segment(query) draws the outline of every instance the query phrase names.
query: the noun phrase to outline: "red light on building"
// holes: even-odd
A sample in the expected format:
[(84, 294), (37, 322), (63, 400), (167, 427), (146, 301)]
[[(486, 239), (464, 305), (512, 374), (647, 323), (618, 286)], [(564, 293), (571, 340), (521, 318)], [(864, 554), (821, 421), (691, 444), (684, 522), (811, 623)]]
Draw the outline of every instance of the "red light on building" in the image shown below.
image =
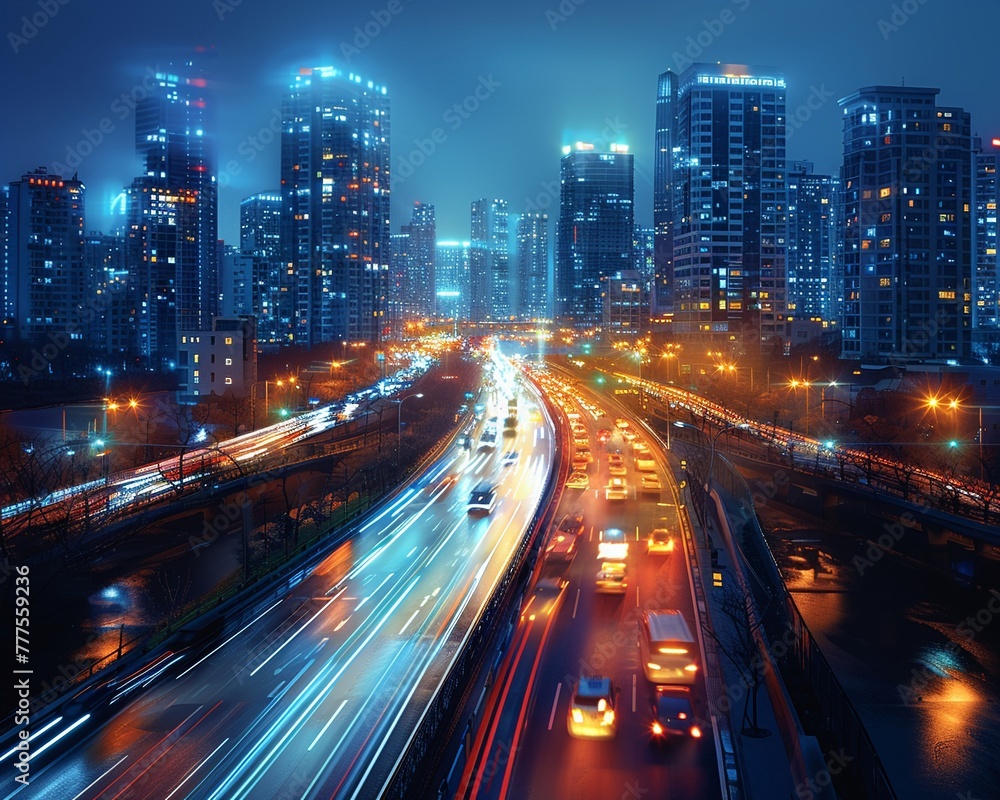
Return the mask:
[(995, 147), (1000, 147), (1000, 137), (994, 137), (992, 140), (992, 145)]

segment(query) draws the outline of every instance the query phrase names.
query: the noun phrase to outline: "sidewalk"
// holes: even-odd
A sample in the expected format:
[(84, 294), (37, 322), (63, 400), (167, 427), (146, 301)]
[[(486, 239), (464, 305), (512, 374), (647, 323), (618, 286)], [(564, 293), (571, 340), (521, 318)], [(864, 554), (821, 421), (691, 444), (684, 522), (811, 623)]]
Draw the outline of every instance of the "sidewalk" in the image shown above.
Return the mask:
[[(719, 673), (717, 681), (706, 680), (712, 713), (718, 715), (728, 712), (728, 730), (722, 731), (734, 740), (736, 764), (742, 796), (751, 800), (780, 800), (797, 797), (792, 771), (773, 704), (766, 685), (762, 685), (757, 694), (758, 725), (771, 733), (762, 738), (744, 735), (743, 708), (748, 693), (737, 668), (706, 632), (705, 637), (706, 650), (715, 649), (715, 658), (706, 652), (708, 663)], [(710, 507), (711, 533), (718, 555), (717, 568), (711, 566), (711, 551), (705, 531), (696, 514), (689, 489), (679, 490), (687, 508), (694, 537), (696, 563), (692, 563), (692, 570), (698, 574), (707, 601), (708, 623), (722, 642), (729, 642), (733, 636), (732, 623), (722, 610), (723, 589), (713, 586), (713, 572), (721, 572), (724, 585), (736, 580), (731, 557), (724, 543), (718, 520)], [(678, 485), (689, 476), (680, 472), (673, 452), (667, 454), (671, 475)], [(704, 614), (705, 610), (699, 601), (699, 610)], [(731, 794), (732, 800), (740, 795)], [(746, 713), (752, 714), (749, 705)]]

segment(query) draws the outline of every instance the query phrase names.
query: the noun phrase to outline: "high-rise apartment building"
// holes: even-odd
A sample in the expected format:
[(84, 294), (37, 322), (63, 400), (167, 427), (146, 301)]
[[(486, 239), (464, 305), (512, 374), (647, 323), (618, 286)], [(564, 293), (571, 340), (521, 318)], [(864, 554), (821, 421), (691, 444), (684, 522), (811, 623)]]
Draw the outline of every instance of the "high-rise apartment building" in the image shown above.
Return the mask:
[[(777, 344), (787, 337), (785, 239), (787, 191), (785, 177), (785, 79), (775, 68), (728, 64), (693, 64), (679, 76), (661, 75), (657, 103), (657, 202), (660, 214), (656, 227), (660, 241), (670, 248), (670, 258), (661, 253), (658, 269), (669, 272), (658, 278), (658, 288), (668, 285), (674, 312), (674, 335), (731, 350), (758, 351), (762, 343)], [(669, 169), (664, 162), (668, 150), (671, 157)]]
[(842, 171), (844, 307), (842, 329), (842, 357), (876, 362), (912, 358), (962, 359), (970, 356), (973, 315), (975, 166), (969, 114), (961, 109), (936, 105), (937, 88), (874, 86), (860, 89), (839, 101), (843, 110), (844, 154)]
[(998, 230), (997, 223), (997, 205), (1000, 200), (1000, 183), (997, 179), (997, 168), (1000, 163), (1000, 156), (993, 152), (979, 152), (977, 156), (976, 193), (976, 255), (974, 320), (973, 329), (997, 329), (1000, 325), (998, 318), (998, 284), (997, 261)]
[(518, 290), (518, 301), (514, 311), (519, 318), (530, 320), (551, 319), (549, 283), (549, 255), (548, 214), (536, 212), (526, 212), (519, 219), (516, 230), (516, 278), (514, 282)]
[(126, 190), (126, 259), (130, 272), (130, 288), (137, 311), (133, 347), (153, 364), (164, 365), (174, 359), (178, 330), (207, 328), (218, 311), (218, 237), (216, 163), (213, 142), (212, 101), (200, 57), (156, 70), (154, 87), (135, 106), (135, 142), (140, 174)]
[(480, 199), (472, 203), (470, 266), (471, 276), (471, 314), (474, 321), (500, 320), (507, 319), (511, 313), (508, 204), (505, 200)]
[(438, 241), (436, 245), (436, 312), (438, 316), (465, 320), (470, 318), (470, 277), (471, 241)]
[(353, 74), (329, 67), (300, 68), (284, 97), (282, 107), (281, 182), (282, 204), (282, 253), (286, 268), (284, 288), (290, 299), (294, 342), (311, 346), (330, 341), (379, 341), (388, 331), (387, 298), (390, 264), (389, 200), (390, 196), (389, 101), (386, 88)]
[(401, 232), (408, 235), (408, 256), (400, 285), (398, 289), (397, 305), (402, 311), (404, 318), (424, 319), (435, 314), (435, 261), (436, 231), (435, 210), (433, 205), (417, 201), (414, 205), (410, 223), (401, 227)]
[(673, 229), (675, 213), (673, 206), (675, 195), (673, 191), (673, 151), (675, 136), (677, 89), (678, 76), (670, 70), (658, 76), (654, 140), (654, 178), (653, 201), (654, 236), (654, 273), (651, 303), (657, 313), (666, 312), (672, 305), (673, 247)]
[(84, 261), (85, 186), (79, 180), (49, 173), (42, 167), (11, 183), (8, 188), (6, 259), (4, 291), (4, 316), (13, 321), (21, 340), (34, 341), (56, 336), (59, 343), (72, 341), (83, 342), (88, 338), (90, 315), (85, 313), (85, 304), (89, 298)]
[(555, 276), (555, 315), (573, 327), (594, 329), (601, 326), (604, 319), (603, 279), (633, 268), (634, 203), (633, 157), (626, 146), (612, 143), (607, 151), (598, 150), (590, 143), (579, 142), (563, 148), (561, 163), (560, 211), (557, 231)]
[(788, 192), (787, 217), (787, 290), (789, 315), (799, 319), (821, 319), (827, 322), (837, 319), (840, 312), (836, 302), (834, 274), (836, 257), (838, 179), (828, 175), (814, 174), (812, 162), (788, 162), (787, 175)]
[[(288, 293), (287, 268), (282, 259), (281, 248), (281, 193), (276, 191), (255, 194), (242, 200), (240, 206), (240, 249), (242, 258), (249, 261), (240, 265), (239, 271), (249, 274), (251, 295), (249, 310), (235, 310), (243, 304), (232, 305), (226, 301), (226, 287), (232, 289), (228, 282), (223, 289), (223, 307), (220, 314), (229, 317), (252, 313), (256, 317), (258, 342), (271, 345), (288, 344), (292, 333), (292, 322), (289, 302), (283, 302), (283, 293)], [(228, 275), (226, 268), (236, 268), (236, 263), (230, 263), (221, 270), (223, 275)]]

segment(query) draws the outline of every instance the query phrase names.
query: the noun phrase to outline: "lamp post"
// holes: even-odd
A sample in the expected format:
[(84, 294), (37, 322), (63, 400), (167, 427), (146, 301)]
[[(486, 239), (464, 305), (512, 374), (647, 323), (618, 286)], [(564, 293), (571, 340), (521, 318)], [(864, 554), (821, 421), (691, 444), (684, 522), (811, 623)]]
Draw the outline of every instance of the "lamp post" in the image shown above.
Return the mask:
[(423, 393), (416, 393), (409, 395), (407, 395), (399, 399), (391, 399), (391, 402), (397, 404), (397, 431), (396, 454), (396, 463), (398, 468), (400, 456), (401, 432), (401, 411), (404, 401), (412, 397), (420, 398), (424, 397)]
[(707, 478), (705, 486), (705, 494), (703, 504), (703, 520), (707, 526), (708, 499), (713, 478), (714, 462), (717, 441), (720, 436), (730, 430), (736, 428), (748, 428), (748, 423), (742, 423), (738, 425), (734, 425), (728, 422), (717, 432), (712, 436), (694, 425), (678, 420), (673, 423), (676, 427), (691, 429), (699, 432), (710, 441), (710, 458)]

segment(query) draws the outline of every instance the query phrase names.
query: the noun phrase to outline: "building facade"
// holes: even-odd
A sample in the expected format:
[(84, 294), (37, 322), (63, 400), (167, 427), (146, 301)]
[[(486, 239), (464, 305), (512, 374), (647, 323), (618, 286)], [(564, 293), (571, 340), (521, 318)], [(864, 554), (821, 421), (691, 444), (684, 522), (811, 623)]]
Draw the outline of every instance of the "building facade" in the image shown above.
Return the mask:
[(580, 329), (599, 328), (605, 319), (603, 279), (633, 268), (634, 201), (634, 172), (633, 157), (626, 146), (612, 143), (607, 152), (597, 150), (592, 144), (579, 142), (574, 145), (564, 147), (561, 168), (560, 211), (557, 230), (555, 275), (555, 315), (569, 325)]
[(516, 231), (516, 278), (514, 282), (518, 292), (518, 301), (514, 310), (519, 319), (531, 320), (551, 319), (551, 310), (549, 284), (550, 265), (548, 227), (548, 215), (540, 212), (525, 212), (518, 221)]
[(1000, 156), (993, 152), (979, 152), (976, 157), (976, 259), (974, 319), (973, 324), (974, 330), (997, 330), (998, 322), (997, 241), (997, 204), (1000, 199), (1000, 184), (997, 179), (997, 168), (1000, 163)]
[(471, 292), (470, 301), (472, 320), (476, 322), (507, 319), (511, 313), (508, 202), (500, 199), (481, 199), (473, 202), (471, 212), (471, 248), (470, 252)]
[(179, 331), (205, 329), (218, 312), (218, 239), (216, 161), (213, 142), (212, 101), (204, 68), (198, 60), (192, 59), (156, 70), (154, 87), (135, 107), (135, 144), (140, 173), (126, 190), (126, 259), (130, 273), (130, 289), (137, 312), (132, 347), (154, 365), (163, 366), (173, 357)]
[[(246, 259), (250, 259), (249, 267), (240, 267), (252, 275), (251, 284), (252, 289), (250, 311), (236, 312), (233, 307), (225, 302), (225, 288), (223, 292), (222, 315), (229, 317), (252, 312), (257, 319), (257, 338), (259, 343), (274, 346), (290, 343), (292, 333), (292, 321), (289, 302), (284, 302), (283, 293), (288, 292), (287, 268), (281, 257), (281, 213), (282, 203), (280, 191), (257, 193), (240, 201), (240, 253)], [(227, 265), (222, 266), (225, 275)]]
[(671, 128), (669, 198), (662, 203), (669, 218), (672, 258), (670, 282), (676, 336), (733, 351), (758, 352), (762, 345), (776, 345), (786, 340), (786, 255), (785, 238), (787, 191), (785, 176), (785, 78), (774, 68), (727, 64), (693, 64), (673, 81), (661, 79), (661, 87), (677, 88), (673, 103), (663, 102), (663, 109), (674, 108), (674, 118), (657, 123)]
[(13, 322), (21, 339), (28, 342), (56, 336), (60, 342), (89, 342), (90, 315), (85, 312), (91, 293), (86, 281), (85, 254), (85, 185), (78, 180), (48, 173), (43, 167), (27, 174), (7, 187), (8, 206), (4, 295), (4, 315)]
[(438, 241), (436, 245), (436, 316), (447, 319), (466, 320), (470, 318), (471, 241)]
[(837, 207), (839, 180), (831, 176), (814, 174), (812, 162), (789, 162), (787, 172), (788, 191), (787, 218), (787, 276), (788, 314), (798, 319), (819, 319), (829, 322), (839, 318), (835, 289), (836, 238), (838, 230), (837, 219)]
[(255, 321), (253, 315), (235, 318), (215, 317), (212, 329), (201, 331), (180, 331), (176, 348), (176, 370), (178, 377), (178, 401), (184, 403), (196, 403), (210, 395), (248, 397), (257, 378), (257, 367)]
[(974, 159), (969, 114), (961, 109), (936, 105), (937, 88), (874, 86), (860, 89), (839, 101), (843, 111), (844, 155), (841, 172), (842, 202), (844, 296), (842, 356), (874, 363), (905, 359), (961, 359), (970, 357), (974, 277)]
[(654, 145), (654, 180), (653, 203), (654, 239), (654, 274), (651, 301), (653, 309), (659, 314), (668, 311), (672, 306), (673, 246), (673, 227), (675, 215), (673, 204), (675, 197), (673, 189), (673, 149), (675, 145), (676, 106), (678, 96), (677, 75), (669, 70), (658, 76), (655, 118)]
[(291, 302), (292, 340), (310, 347), (331, 341), (360, 341), (376, 343), (388, 332), (387, 298), (390, 266), (389, 210), (390, 190), (389, 99), (385, 87), (331, 67), (301, 68), (284, 96), (282, 107), (281, 180), (282, 206), (282, 256), (286, 267), (284, 292)]
[(404, 270), (400, 273), (402, 280), (398, 288), (397, 305), (406, 319), (426, 319), (435, 313), (435, 265), (436, 229), (435, 210), (433, 205), (417, 201), (414, 205), (410, 223), (401, 227), (401, 232), (408, 235), (408, 254)]

